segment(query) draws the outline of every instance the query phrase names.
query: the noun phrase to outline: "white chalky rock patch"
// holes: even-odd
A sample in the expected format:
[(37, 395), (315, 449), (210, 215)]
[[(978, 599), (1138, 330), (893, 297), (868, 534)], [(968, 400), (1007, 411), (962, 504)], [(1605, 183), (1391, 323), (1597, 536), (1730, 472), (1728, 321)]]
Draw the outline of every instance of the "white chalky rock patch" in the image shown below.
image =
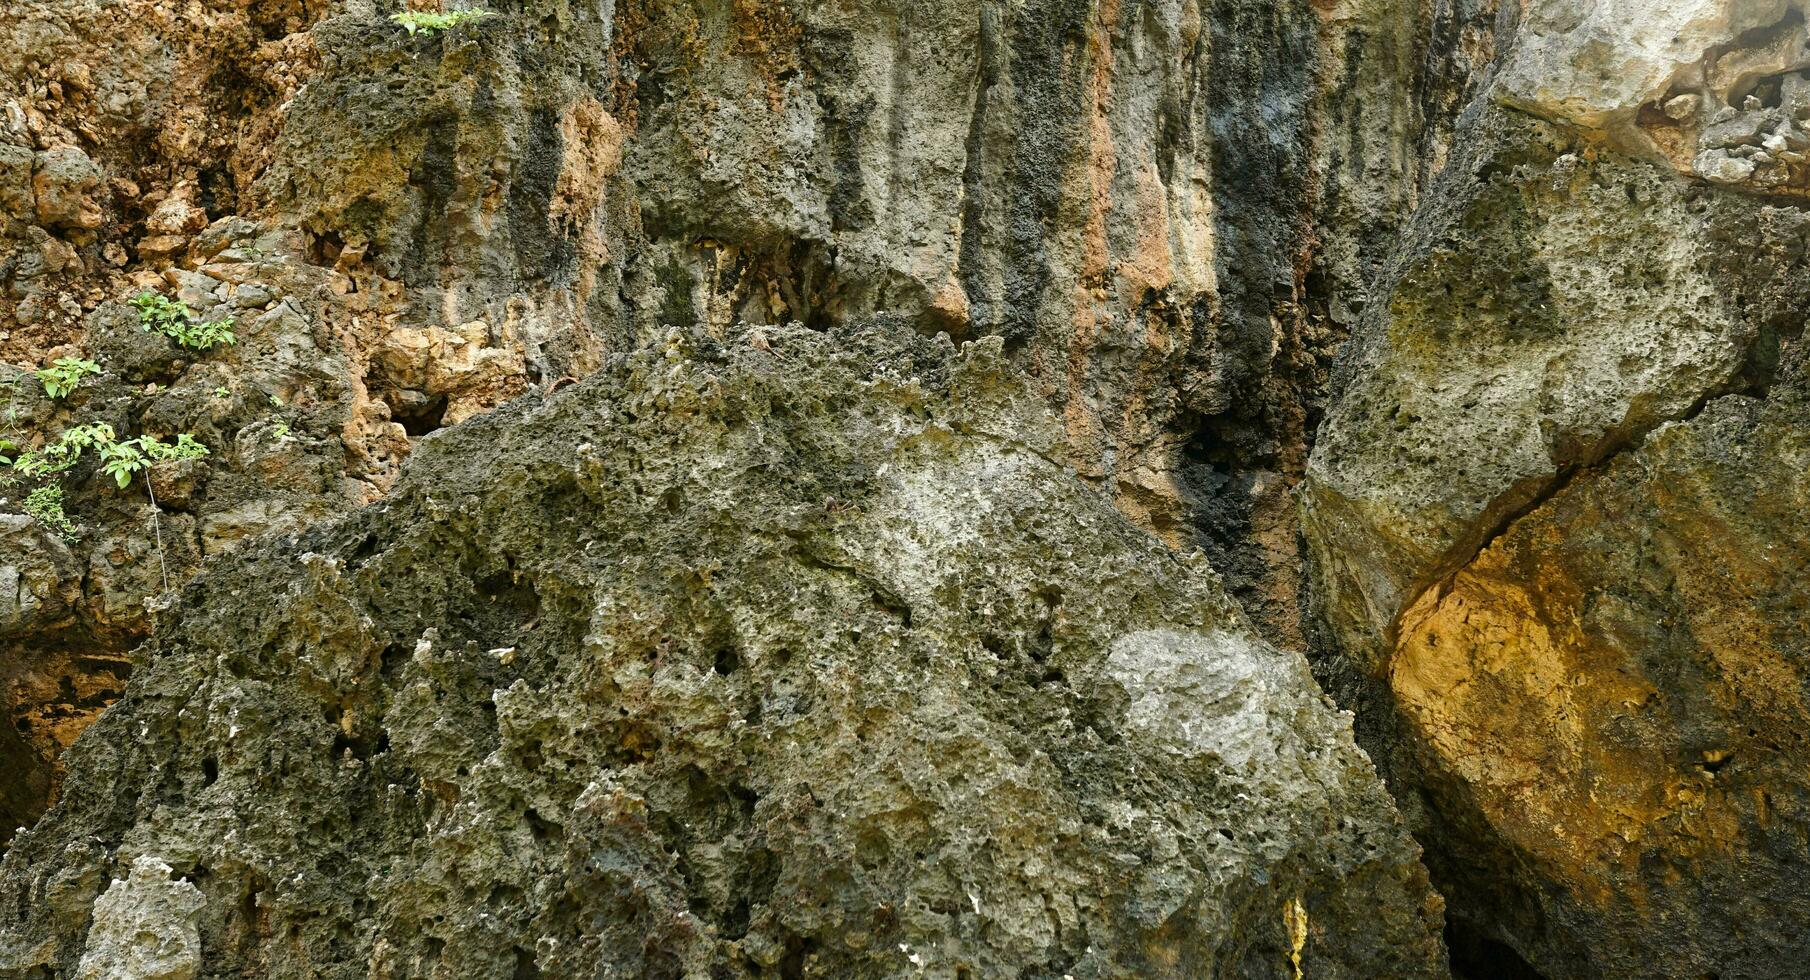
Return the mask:
[(94, 918), (78, 973), (78, 980), (193, 980), (201, 965), (200, 937), (195, 918), (207, 902), (197, 886), (185, 879), (171, 880), (171, 867), (155, 857), (138, 857), (127, 880), (116, 879), (94, 904)]

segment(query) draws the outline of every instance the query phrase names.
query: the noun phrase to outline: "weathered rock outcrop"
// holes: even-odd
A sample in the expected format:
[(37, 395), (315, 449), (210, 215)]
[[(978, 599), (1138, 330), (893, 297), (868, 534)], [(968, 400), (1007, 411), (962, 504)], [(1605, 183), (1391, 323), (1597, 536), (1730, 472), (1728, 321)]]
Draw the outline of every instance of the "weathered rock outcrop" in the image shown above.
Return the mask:
[[(1397, 66), (1418, 64), (1420, 46), (1445, 49), (1393, 0), (1332, 10), (1252, 1), (1039, 4), (728, 2), (594, 4), (531, 0), (448, 32), (409, 34), (388, 19), (388, 3), (267, 0), (225, 4), (24, 0), (0, 27), (0, 359), (26, 370), (65, 356), (91, 357), (102, 371), (65, 400), (49, 399), (27, 373), (9, 373), (3, 438), (32, 449), (76, 425), (105, 420), (124, 436), (192, 434), (212, 451), (153, 507), (83, 464), (60, 479), (77, 540), (60, 543), (48, 527), (0, 544), (0, 566), (35, 572), (0, 631), (0, 691), (25, 744), (4, 749), (38, 788), (53, 784), (55, 753), (121, 687), (123, 654), (154, 627), (154, 597), (235, 542), (336, 514), (384, 495), (413, 438), (597, 368), (604, 356), (685, 328), (799, 322), (820, 328), (888, 311), (906, 331), (1003, 336), (1015, 362), (1064, 419), (1072, 463), (1139, 522), (1179, 547), (1204, 547), (1269, 637), (1301, 643), (1293, 486), (1356, 281), (1430, 165), (1406, 149), (1471, 81), (1466, 60), (1427, 59), (1427, 106), (1399, 103)], [(203, 318), (237, 316), (243, 342), (202, 356), (139, 334), (125, 299), (148, 289), (184, 300)], [(1440, 16), (1474, 59), (1488, 49), (1485, 5)], [(45, 791), (0, 800), (0, 841), (43, 806)], [(68, 697), (56, 682), (74, 663), (91, 665)], [(1310, 298), (1310, 278), (1341, 294), (1336, 304)], [(1360, 99), (1340, 81), (1347, 69), (1363, 76)], [(33, 486), (18, 484), (2, 505), (15, 509)]]
[(0, 974), (109, 975), (109, 964), (156, 963), (160, 975), (357, 976), (746, 976), (1440, 976), (1439, 906), (1383, 788), (1300, 658), (1258, 640), (1208, 567), (1138, 530), (1061, 463), (1059, 428), (999, 356), (1000, 343), (900, 342), (896, 323), (841, 337), (790, 328), (715, 340), (677, 335), (540, 404), (530, 400), (423, 442), (392, 497), (359, 515), (243, 549), (198, 577), (147, 645), (128, 693), (74, 744), (65, 798), (0, 863)]
[(257, 183), (262, 207), (306, 228), (336, 256), (355, 256), (439, 318), (507, 324), (535, 381), (594, 369), (598, 353), (659, 336), (667, 325), (803, 322), (816, 329), (881, 312), (902, 314), (911, 330), (1001, 336), (1066, 422), (1075, 465), (1137, 519), (1176, 545), (1205, 545), (1234, 570), (1234, 587), (1277, 635), (1298, 636), (1289, 481), (1303, 467), (1308, 419), (1299, 404), (1322, 380), (1334, 336), (1301, 328), (1310, 221), (1315, 36), (1327, 28), (1306, 5), (1234, 0), (1124, 4), (1069, 0), (1038, 4), (746, 2), (625, 3), (601, 19), (594, 6), (541, 0), (526, 14), (437, 38), (406, 38), (380, 19), (352, 11), (313, 29), (326, 67), (294, 104), (274, 161)]
[(1514, 58), (1501, 75), (1499, 97), (1506, 103), (1586, 128), (1627, 152), (1664, 158), (1680, 171), (1716, 184), (1769, 193), (1804, 194), (1810, 187), (1810, 47), (1802, 0), (1685, 0), (1597, 0), (1593, 3), (1551, 2), (1534, 4), (1518, 39)]
[(1810, 592), (1788, 572), (1803, 555), (1801, 333), (1810, 309), (1810, 215), (1764, 180), (1720, 188), (1661, 136), (1691, 119), (1664, 113), (1690, 78), (1711, 86), (1686, 102), (1722, 119), (1777, 110), (1717, 82), (1743, 52), (1803, 23), (1782, 4), (1537, 4), (1495, 86), (1465, 114), (1449, 165), (1420, 206), (1343, 359), (1303, 492), (1316, 612), (1325, 629), (1317, 664), (1408, 810), (1463, 941), (1551, 976), (1799, 976), (1810, 944), (1802, 886), (1810, 851), (1810, 781), (1806, 781), (1803, 614)]
[[(1406, 972), (1431, 956), (1412, 856), (1290, 660), (1251, 639), (1304, 649), (1388, 779), (1448, 903), (1459, 970), (1723, 978), (1802, 974), (1806, 850), (1802, 550), (1802, 325), (1810, 310), (1810, 41), (1804, 0), (586, 0), (510, 0), (451, 30), (404, 31), (397, 0), (18, 0), (0, 18), (0, 435), (9, 457), (99, 421), (127, 436), (188, 434), (211, 452), (117, 485), (91, 455), (64, 473), (0, 484), (0, 772), (0, 847), (59, 795), (60, 753), (128, 686), (145, 685), (72, 757), (84, 775), (15, 861), (25, 961), (72, 973), (207, 971), (199, 949), (255, 974), (310, 962), (401, 976), (473, 954), (558, 973), (584, 916), (654, 938), (622, 971), (728, 963), (749, 971), (1060, 968), (1114, 970), (1292, 971)], [(1274, 849), (1216, 817), (1222, 778), (1269, 780), (1274, 765), (1338, 772), (1323, 795), (1270, 799), (1246, 818), (1277, 832)], [(756, 447), (681, 443), (750, 398), (791, 455), (741, 473), (679, 471)], [(196, 352), (144, 331), (128, 299), (149, 289), (236, 324), (237, 344)], [(873, 753), (749, 742), (753, 709), (880, 739)], [(989, 342), (985, 382), (952, 382), (934, 335)], [(377, 513), (418, 441), (520, 399), (494, 419), (433, 440), (410, 489)], [(944, 787), (940, 758), (1011, 788), (1012, 805)], [(256, 787), (271, 796), (225, 858), (211, 835)], [(592, 631), (597, 595), (630, 596), (641, 634)], [(57, 398), (33, 372), (67, 356), (98, 368)], [(556, 733), (528, 715), (572, 720), (605, 701), (639, 712)], [(602, 432), (645, 471), (600, 484)], [(271, 533), (316, 553), (289, 593), (281, 563)], [(609, 784), (541, 768), (553, 757), (631, 774)], [(969, 821), (986, 819), (1022, 863), (977, 850)], [(750, 520), (697, 530), (693, 520), (744, 496)], [(256, 783), (232, 747), (243, 737), (273, 748)], [(583, 902), (534, 893), (534, 881), (583, 879)], [(1386, 910), (1376, 936), (1349, 931), (1356, 901)], [(379, 853), (426, 884), (371, 881)], [(556, 393), (601, 369), (626, 390)], [(208, 728), (242, 702), (263, 728)], [(169, 593), (213, 562), (217, 571), (177, 606)], [(27, 494), (60, 489), (66, 528)], [(395, 842), (431, 826), (448, 841), (404, 850)], [(875, 665), (878, 709), (847, 665)], [(1157, 557), (1131, 525), (1196, 558)], [(417, 583), (386, 606), (376, 575)], [(1193, 739), (1243, 747), (1202, 764)], [(634, 480), (682, 489), (653, 508)], [(1341, 844), (1317, 858), (1296, 845), (1318, 833)], [(906, 444), (865, 426), (943, 433)], [(272, 646), (226, 644), (231, 620)], [(911, 361), (924, 393), (880, 369)], [(1075, 555), (1138, 553), (1102, 571)], [(992, 496), (939, 500), (984, 477)], [(1352, 833), (1389, 843), (1358, 862)], [(771, 776), (810, 766), (809, 792)], [(498, 497), (455, 500), (435, 480)], [(893, 916), (851, 927), (856, 905)], [(911, 948), (883, 961), (883, 932)]]

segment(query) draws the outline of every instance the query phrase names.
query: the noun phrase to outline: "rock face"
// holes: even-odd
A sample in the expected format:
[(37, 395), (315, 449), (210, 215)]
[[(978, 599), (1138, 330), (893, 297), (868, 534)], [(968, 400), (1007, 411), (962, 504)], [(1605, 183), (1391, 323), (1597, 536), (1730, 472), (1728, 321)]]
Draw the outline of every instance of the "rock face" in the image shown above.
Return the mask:
[(1805, 587), (1792, 572), (1804, 553), (1802, 328), (1810, 309), (1805, 268), (1810, 220), (1791, 198), (1750, 195), (1765, 182), (1718, 189), (1639, 127), (1680, 125), (1673, 78), (1708, 76), (1718, 133), (1775, 108), (1716, 87), (1740, 52), (1803, 23), (1780, 5), (1657, 5), (1648, 19), (1606, 2), (1584, 10), (1535, 9), (1496, 84), (1464, 115), (1449, 164), (1424, 200), (1346, 353), (1304, 487), (1304, 529), (1311, 556), (1321, 678), (1360, 718), (1360, 734), (1407, 808), (1451, 912), (1460, 960), (1511, 957), (1547, 976), (1797, 976), (1809, 951), (1801, 886), (1810, 852), (1810, 783), (1804, 776)]
[[(1466, 59), (1436, 58), (1426, 70), (1429, 109), (1398, 104), (1399, 72), (1423, 40), (1395, 0), (1333, 13), (1263, 0), (1118, 4), (727, 2), (597, 4), (534, 0), (449, 32), (410, 34), (388, 19), (393, 3), (256, 0), (227, 4), (20, 0), (0, 27), (0, 350), (8, 403), (0, 438), (35, 449), (75, 426), (104, 420), (124, 436), (192, 434), (212, 455), (159, 485), (159, 511), (140, 487), (119, 491), (87, 461), (60, 478), (73, 541), (42, 527), (0, 543), (0, 567), (37, 575), (0, 632), (8, 764), (31, 772), (29, 791), (0, 793), (0, 840), (42, 811), (69, 736), (122, 689), (124, 653), (155, 627), (156, 597), (241, 540), (330, 517), (385, 495), (412, 440), (524, 394), (594, 372), (607, 354), (656, 340), (672, 325), (724, 333), (737, 323), (835, 326), (885, 311), (910, 331), (1004, 337), (1015, 364), (1064, 419), (1071, 463), (1137, 521), (1179, 547), (1204, 547), (1267, 636), (1300, 646), (1299, 564), (1290, 487), (1302, 470), (1332, 350), (1377, 241), (1430, 166), (1402, 166), (1421, 124), (1470, 84)], [(201, 319), (236, 318), (241, 342), (200, 355), (140, 333), (126, 300), (149, 289), (187, 302)], [(102, 373), (53, 400), (28, 373), (64, 356), (92, 358)], [(1487, 4), (1445, 18), (1472, 61), (1487, 50)], [(1324, 46), (1336, 46), (1374, 98), (1350, 96)], [(16, 512), (35, 484), (18, 484), (0, 505)], [(1310, 279), (1340, 291), (1336, 304), (1310, 296)]]
[(527, 402), (424, 441), (391, 498), (360, 515), (243, 549), (196, 580), (146, 647), (128, 693), (75, 743), (64, 799), (0, 863), (0, 973), (90, 975), (195, 975), (195, 949), (209, 974), (292, 976), (756, 975), (1441, 976), (1440, 908), (1386, 794), (1301, 659), (1258, 640), (1211, 571), (1141, 532), (1063, 466), (1056, 424), (1010, 372), (997, 343), (899, 342), (895, 323), (838, 337), (793, 328), (715, 341), (677, 335), (540, 404)]
[[(7, 406), (0, 438), (35, 449), (75, 426), (103, 420), (125, 436), (193, 434), (212, 454), (156, 487), (159, 505), (82, 464), (58, 480), (76, 534), (64, 541), (44, 524), (0, 542), (0, 564), (30, 586), (0, 628), (6, 759), (30, 787), (0, 789), (0, 844), (53, 798), (61, 747), (124, 687), (125, 652), (154, 629), (158, 595), (240, 541), (341, 513), (385, 495), (412, 440), (525, 393), (589, 374), (606, 354), (657, 339), (670, 324), (725, 332), (733, 323), (833, 325), (888, 310), (909, 330), (1006, 337), (1013, 360), (1064, 419), (1071, 462), (1138, 522), (1179, 547), (1203, 547), (1268, 638), (1303, 645), (1293, 484), (1303, 469), (1331, 358), (1379, 248), (1437, 159), (1445, 119), (1491, 48), (1492, 3), (1443, 8), (1432, 39), (1396, 0), (1323, 10), (1265, 2), (1010, 5), (754, 2), (588, 4), (546, 0), (442, 34), (412, 36), (387, 19), (386, 4), (262, 1), (217, 5), (21, 0), (0, 30), (0, 334)], [(139, 332), (126, 300), (149, 289), (183, 300), (204, 320), (235, 316), (241, 343), (198, 355)], [(59, 401), (28, 374), (65, 356), (93, 358), (102, 372)], [(19, 511), (34, 483), (8, 488), (0, 507)], [(1425, 100), (1400, 100), (1405, 71)]]
[[(1411, 848), (1286, 650), (1302, 650), (1392, 790), (1445, 904), (1454, 968), (1468, 975), (1771, 977), (1805, 973), (1806, 806), (1802, 336), (1810, 305), (1810, 6), (1798, 0), (510, 0), (451, 30), (404, 30), (398, 0), (15, 0), (0, 26), (0, 457), (34, 453), (87, 424), (209, 447), (118, 483), (91, 451), (61, 474), (0, 473), (0, 848), (62, 799), (7, 866), (25, 975), (300, 970), (411, 976), (445, 963), (553, 975), (606, 954), (619, 972), (1180, 974), (1393, 975), (1440, 969)], [(131, 300), (150, 291), (233, 328), (237, 342), (199, 351), (145, 330)], [(69, 392), (39, 373), (66, 357), (95, 363)]]
[[(1685, 417), (1714, 395), (1765, 387), (1776, 369), (1781, 333), (1795, 330), (1810, 307), (1810, 291), (1801, 283), (1810, 224), (1799, 211), (1739, 195), (1706, 193), (1653, 166), (1581, 145), (1564, 131), (1524, 116), (1482, 108), (1408, 236), (1372, 321), (1346, 352), (1337, 407), (1322, 430), (1311, 473), (1310, 534), (1325, 555), (1323, 586), (1316, 595), (1337, 629), (1383, 635), (1398, 613), (1566, 476), (1628, 445), (1662, 421)], [(1353, 635), (1348, 650), (1372, 642)]]

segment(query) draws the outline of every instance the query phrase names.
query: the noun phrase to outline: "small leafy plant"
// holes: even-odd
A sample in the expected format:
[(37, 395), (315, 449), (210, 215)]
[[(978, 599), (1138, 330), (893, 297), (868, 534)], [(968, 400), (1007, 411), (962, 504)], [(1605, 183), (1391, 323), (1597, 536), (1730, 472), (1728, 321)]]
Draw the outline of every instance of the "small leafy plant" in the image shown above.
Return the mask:
[(115, 444), (117, 434), (111, 426), (102, 421), (83, 426), (78, 426), (65, 430), (57, 440), (40, 449), (20, 454), (13, 463), (14, 469), (21, 475), (35, 479), (59, 474), (73, 467), (78, 461), (83, 451), (92, 448), (98, 450), (104, 446)]
[(153, 436), (147, 435), (121, 443), (112, 442), (99, 446), (97, 451), (102, 461), (102, 470), (113, 478), (121, 489), (128, 487), (135, 475), (157, 463), (200, 458), (210, 455), (207, 447), (186, 433), (178, 435), (174, 443), (163, 443)]
[[(119, 488), (126, 489), (137, 474), (161, 463), (209, 456), (207, 447), (186, 433), (180, 434), (170, 444), (148, 435), (120, 442), (114, 429), (105, 422), (97, 422), (65, 430), (57, 440), (38, 450), (24, 453), (13, 462), (13, 471), (28, 477), (41, 478), (62, 473), (77, 464), (83, 452), (92, 448), (99, 458), (104, 472), (113, 477)], [(72, 540), (75, 530), (62, 513), (62, 488), (52, 485), (34, 490), (25, 503), (29, 514)], [(152, 523), (165, 592), (169, 589), (169, 578), (161, 535), (160, 510), (149, 478), (144, 484), (152, 506)]]
[(160, 333), (184, 347), (205, 351), (222, 344), (229, 345), (236, 343), (236, 337), (232, 331), (236, 319), (230, 316), (217, 321), (199, 322), (186, 304), (154, 292), (146, 292), (134, 298), (130, 303), (138, 310), (142, 328), (146, 331)]
[(85, 450), (93, 449), (101, 461), (103, 471), (114, 478), (121, 490), (129, 485), (133, 476), (157, 463), (205, 457), (210, 454), (207, 447), (186, 433), (178, 435), (173, 443), (165, 443), (153, 436), (145, 435), (132, 440), (118, 441), (116, 431), (104, 421), (66, 429), (57, 440), (41, 449), (21, 454), (13, 464), (15, 470), (26, 477), (41, 478), (66, 472), (76, 464)]
[(64, 540), (74, 542), (79, 536), (76, 527), (68, 518), (63, 507), (63, 489), (53, 485), (40, 487), (29, 494), (23, 505), (26, 513), (41, 524), (59, 534)]
[(55, 360), (51, 366), (35, 372), (47, 395), (53, 399), (60, 399), (75, 391), (82, 378), (100, 373), (100, 367), (92, 361), (78, 358), (66, 357)]
[(412, 36), (418, 33), (433, 35), (459, 26), (463, 24), (496, 16), (495, 12), (480, 10), (456, 10), (445, 13), (409, 11), (392, 15), (390, 20), (405, 29)]
[[(113, 443), (100, 447), (98, 451), (103, 461), (103, 470), (113, 477), (122, 490), (129, 486), (135, 474), (162, 462), (201, 458), (210, 454), (208, 448), (186, 433), (178, 435), (174, 443), (164, 443), (149, 434), (123, 443)], [(147, 476), (144, 484), (152, 509), (152, 521), (164, 591), (169, 592), (170, 584), (161, 532), (160, 510), (151, 481)]]
[[(71, 469), (87, 450), (93, 450), (100, 460), (102, 470), (123, 490), (129, 487), (134, 477), (160, 463), (202, 458), (210, 455), (208, 448), (188, 433), (178, 434), (172, 443), (147, 434), (121, 442), (111, 424), (98, 421), (66, 429), (56, 440), (39, 449), (18, 454), (14, 460), (0, 454), (0, 464), (11, 463), (12, 473), (33, 479), (52, 477)], [(63, 511), (63, 489), (53, 483), (33, 490), (25, 501), (26, 513), (72, 542), (78, 533)], [(161, 513), (151, 481), (147, 476), (144, 486), (152, 507), (152, 523), (165, 592), (170, 586), (159, 520)], [(0, 439), (0, 449), (16, 453), (17, 446)]]

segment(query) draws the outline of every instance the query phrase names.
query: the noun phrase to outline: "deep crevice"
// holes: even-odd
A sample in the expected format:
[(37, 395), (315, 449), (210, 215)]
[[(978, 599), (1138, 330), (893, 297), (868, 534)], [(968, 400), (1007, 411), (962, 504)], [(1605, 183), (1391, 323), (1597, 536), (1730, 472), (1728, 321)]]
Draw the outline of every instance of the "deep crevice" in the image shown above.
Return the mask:
[(1486, 935), (1471, 923), (1448, 914), (1445, 926), (1445, 939), (1449, 953), (1454, 980), (1547, 980), (1544, 976), (1510, 946)]

